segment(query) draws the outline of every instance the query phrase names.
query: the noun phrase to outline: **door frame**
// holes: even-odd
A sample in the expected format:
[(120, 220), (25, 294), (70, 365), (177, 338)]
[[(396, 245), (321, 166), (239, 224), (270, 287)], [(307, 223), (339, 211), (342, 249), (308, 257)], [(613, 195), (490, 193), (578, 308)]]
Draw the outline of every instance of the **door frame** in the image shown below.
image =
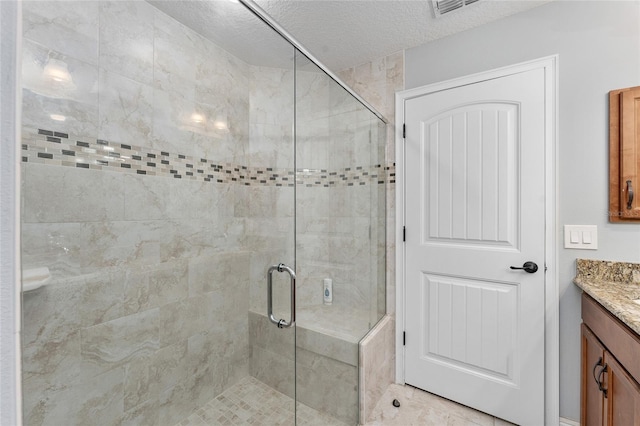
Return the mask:
[(396, 312), (396, 383), (405, 384), (403, 333), (405, 329), (405, 287), (406, 283), (405, 246), (403, 239), (405, 221), (405, 156), (403, 128), (405, 113), (405, 102), (411, 99), (441, 91), (537, 69), (543, 69), (545, 78), (545, 263), (547, 270), (545, 276), (545, 361), (544, 387), (545, 425), (558, 424), (560, 419), (559, 410), (559, 276), (557, 256), (557, 157), (557, 99), (558, 83), (557, 78), (558, 54), (546, 57), (406, 90), (396, 93), (395, 137), (396, 147)]

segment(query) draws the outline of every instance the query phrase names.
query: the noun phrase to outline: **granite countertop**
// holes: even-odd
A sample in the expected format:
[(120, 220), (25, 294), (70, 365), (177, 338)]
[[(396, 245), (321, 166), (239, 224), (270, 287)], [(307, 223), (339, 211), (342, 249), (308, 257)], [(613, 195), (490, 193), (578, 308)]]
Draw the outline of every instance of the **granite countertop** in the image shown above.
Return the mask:
[(633, 301), (640, 299), (640, 264), (625, 262), (617, 262), (577, 259), (576, 264), (576, 275), (574, 283), (640, 336), (640, 302)]

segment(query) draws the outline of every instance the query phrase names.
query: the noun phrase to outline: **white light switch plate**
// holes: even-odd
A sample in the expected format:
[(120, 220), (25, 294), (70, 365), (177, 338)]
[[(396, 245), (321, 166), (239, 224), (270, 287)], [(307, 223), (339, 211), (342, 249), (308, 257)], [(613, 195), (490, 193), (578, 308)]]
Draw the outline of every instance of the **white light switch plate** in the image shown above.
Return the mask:
[(564, 248), (579, 249), (596, 250), (598, 248), (597, 227), (596, 225), (564, 225)]

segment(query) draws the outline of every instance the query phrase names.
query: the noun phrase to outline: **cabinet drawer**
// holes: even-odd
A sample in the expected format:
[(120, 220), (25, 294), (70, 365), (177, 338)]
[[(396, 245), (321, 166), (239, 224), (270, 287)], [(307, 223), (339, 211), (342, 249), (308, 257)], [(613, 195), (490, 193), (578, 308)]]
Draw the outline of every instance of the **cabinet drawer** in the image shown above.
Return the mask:
[(617, 359), (633, 378), (636, 382), (640, 382), (640, 362), (638, 362), (638, 355), (640, 352), (640, 339), (637, 334), (630, 329), (589, 296), (583, 293), (582, 298), (582, 315), (583, 321), (603, 343), (610, 352), (614, 354)]

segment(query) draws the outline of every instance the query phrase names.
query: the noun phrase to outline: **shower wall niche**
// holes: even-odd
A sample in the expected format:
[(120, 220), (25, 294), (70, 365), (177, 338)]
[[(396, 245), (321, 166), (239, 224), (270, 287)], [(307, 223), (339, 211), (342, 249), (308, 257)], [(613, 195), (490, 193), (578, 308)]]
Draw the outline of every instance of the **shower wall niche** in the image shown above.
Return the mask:
[[(176, 424), (219, 395), (253, 377), (289, 397), (283, 410), (296, 415), (296, 399), (337, 424), (358, 422), (358, 342), (384, 314), (384, 186), (384, 124), (282, 38), (236, 2), (202, 2), (218, 18), (235, 7), (243, 10), (247, 26), (263, 28), (261, 38), (273, 46), (267, 60), (253, 61), (239, 48), (222, 47), (187, 26), (170, 2), (109, 1), (23, 2), (22, 256), (23, 272), (49, 270), (50, 278), (43, 287), (23, 293), (23, 365), (24, 422), (28, 425), (89, 424)], [(297, 270), (297, 326), (281, 331), (266, 319), (266, 270), (282, 261)], [(277, 275), (274, 296), (276, 314), (289, 316), (288, 280)], [(323, 278), (333, 278), (334, 296), (332, 306), (322, 304)], [(231, 28), (227, 39), (238, 38)]]

